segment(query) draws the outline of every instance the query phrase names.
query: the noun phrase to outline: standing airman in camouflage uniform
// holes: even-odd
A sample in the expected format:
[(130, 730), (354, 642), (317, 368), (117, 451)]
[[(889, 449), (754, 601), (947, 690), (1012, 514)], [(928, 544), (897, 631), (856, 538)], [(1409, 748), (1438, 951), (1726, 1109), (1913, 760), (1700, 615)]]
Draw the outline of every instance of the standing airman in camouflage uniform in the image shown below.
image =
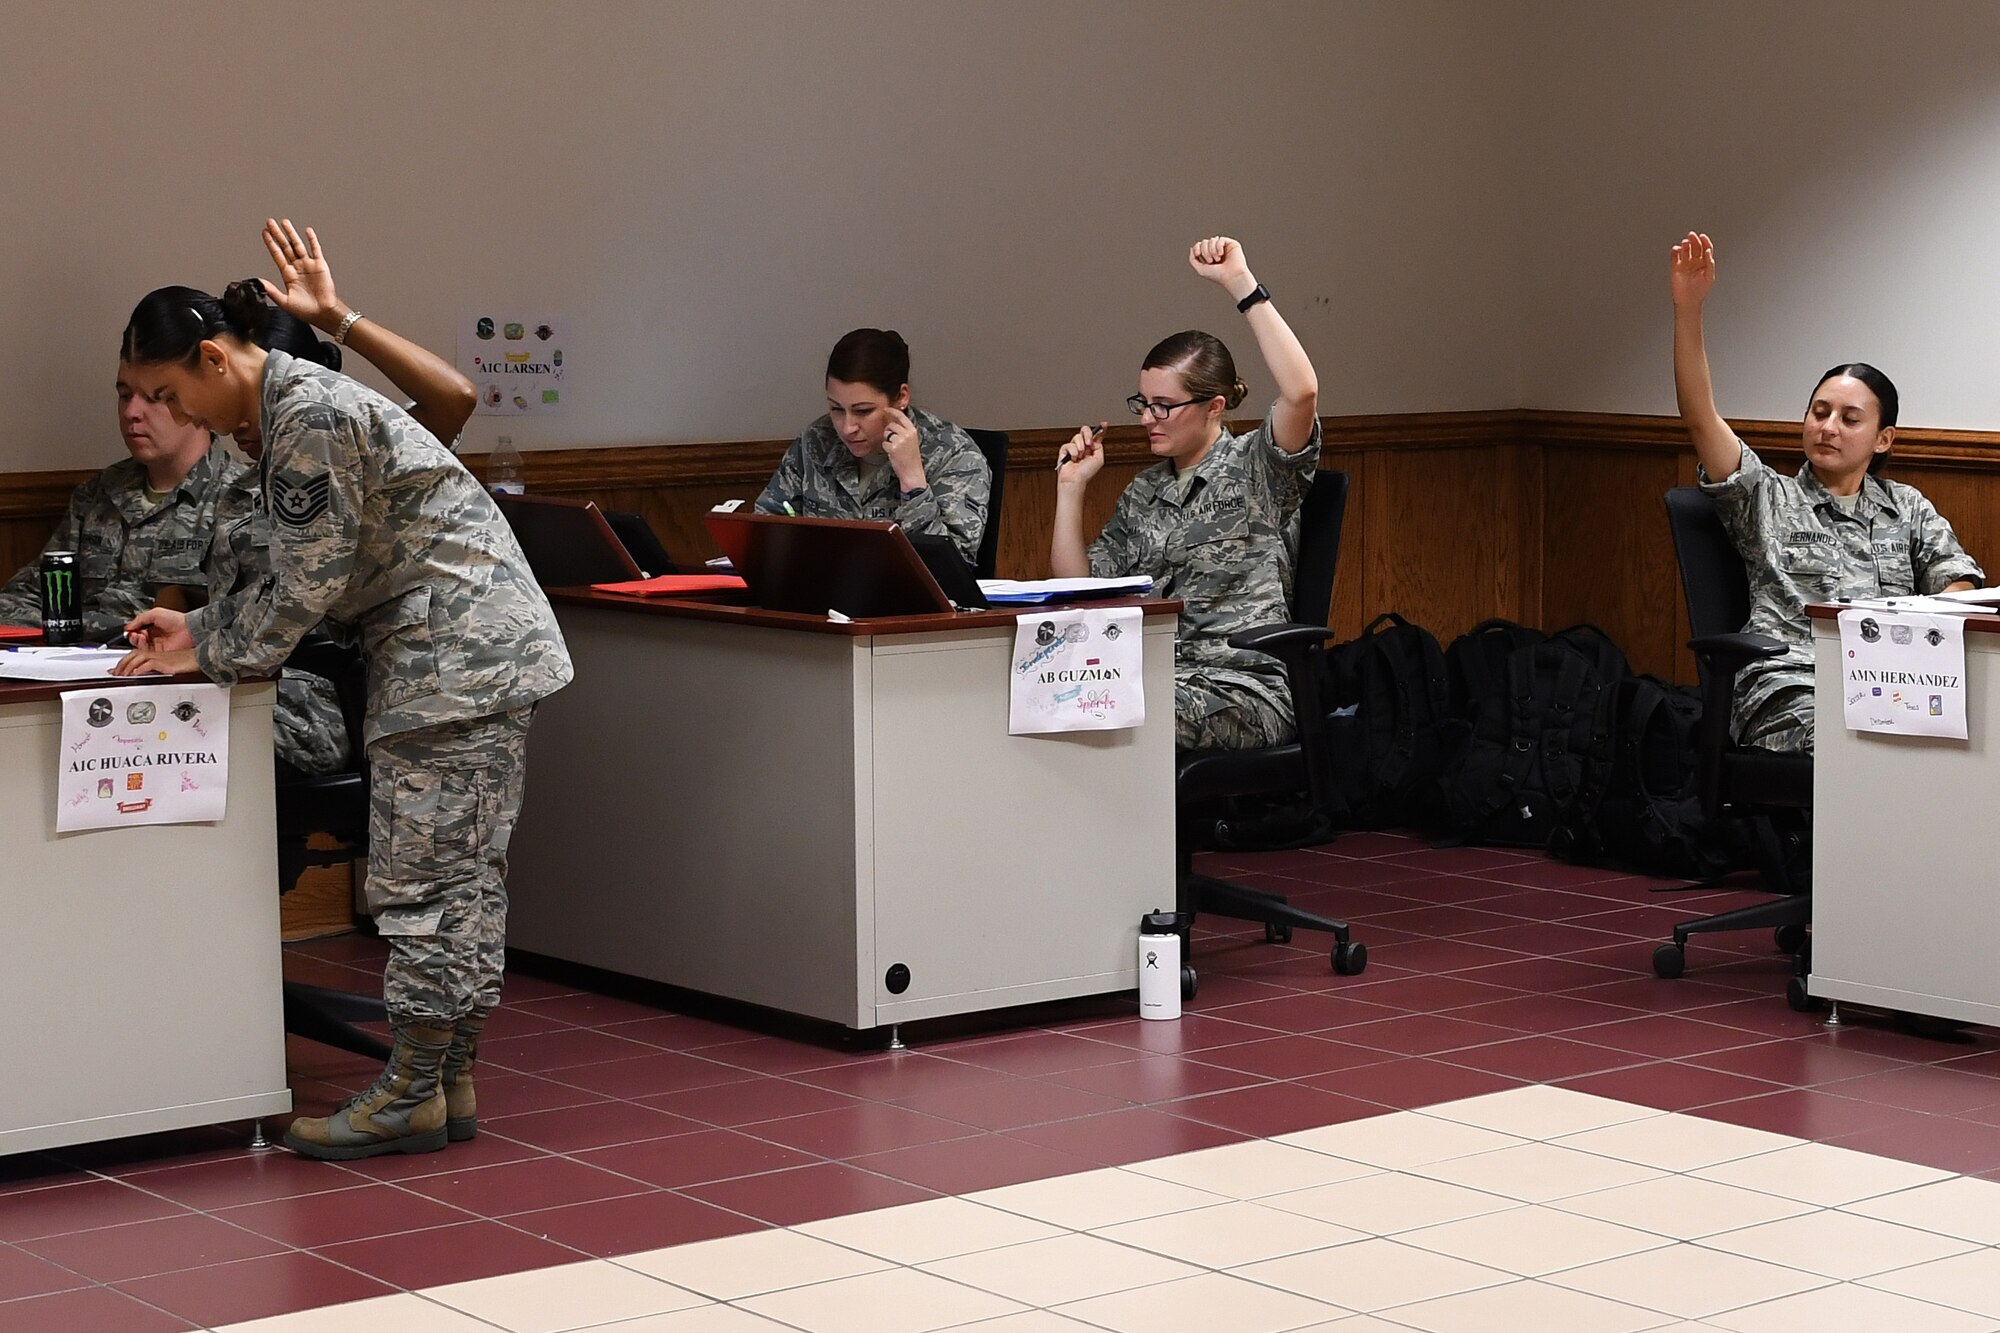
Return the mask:
[(1085, 551), (1081, 534), (1084, 489), (1103, 464), (1101, 432), (1085, 428), (1063, 448), (1051, 564), (1056, 576), (1152, 576), (1155, 595), (1182, 600), (1175, 659), (1175, 743), (1182, 749), (1240, 749), (1283, 743), (1294, 733), (1293, 709), (1283, 667), (1268, 655), (1230, 647), (1227, 636), (1251, 627), (1288, 621), (1301, 505), (1318, 465), (1322, 437), (1316, 414), (1316, 378), (1301, 346), (1248, 269), (1237, 242), (1217, 236), (1197, 243), (1188, 256), (1196, 272), (1223, 286), (1246, 314), (1281, 394), (1263, 423), (1249, 434), (1235, 435), (1223, 424), (1223, 413), (1240, 405), (1245, 391), (1226, 348), (1210, 335), (1191, 331), (1165, 340), (1148, 354), (1130, 409), (1145, 421), (1153, 452), (1164, 460), (1133, 478), (1099, 536)]
[(1806, 605), (1841, 598), (1896, 596), (1976, 586), (1984, 573), (1960, 545), (1950, 524), (1916, 488), (1873, 476), (1889, 456), (1900, 397), (1888, 376), (1864, 362), (1835, 366), (1816, 385), (1801, 428), (1806, 462), (1795, 477), (1779, 475), (1743, 444), (1715, 407), (1702, 323), (1702, 307), (1717, 278), (1714, 245), (1708, 236), (1693, 232), (1674, 248), (1671, 263), (1676, 391), (1680, 410), (1696, 446), (1699, 478), (1746, 566), (1752, 607), (1744, 631), (1771, 636), (1788, 645), (1784, 655), (1751, 663), (1738, 672), (1731, 728), (1739, 743), (1785, 752), (1810, 752), (1814, 739), (1814, 660)]
[(909, 405), (908, 348), (894, 332), (862, 328), (842, 337), (829, 358), (826, 387), (830, 412), (813, 422), (793, 442), (753, 507), (760, 513), (848, 519), (893, 520), (908, 532), (949, 537), (969, 565), (975, 565), (985, 529), (992, 478), (987, 462), (970, 436), (956, 425)]
[[(270, 576), (185, 617), (153, 610), (133, 625), (147, 645), (120, 668), (128, 673), (193, 665), (222, 683), (276, 667), (322, 618), (354, 628), (369, 669), (365, 737), (372, 780), (367, 901), (392, 949), (384, 989), (396, 1046), (380, 1079), (332, 1115), (295, 1121), (286, 1143), (305, 1155), (339, 1159), (434, 1149), (471, 1131), (470, 1067), (479, 1031), (499, 999), (504, 952), (506, 852), (522, 794), (526, 734), (533, 704), (568, 683), (573, 671), (552, 612), (490, 496), (443, 445), (383, 396), (339, 374), (251, 341), (269, 319), (268, 298), (250, 284), (235, 284), (221, 300), (183, 288), (160, 289), (140, 303), (126, 332), (126, 351), (145, 391), (187, 417), (230, 430), (260, 462), (262, 512), (270, 532)], [(457, 1108), (446, 1097), (447, 1059), (454, 1059), (465, 1094)]]

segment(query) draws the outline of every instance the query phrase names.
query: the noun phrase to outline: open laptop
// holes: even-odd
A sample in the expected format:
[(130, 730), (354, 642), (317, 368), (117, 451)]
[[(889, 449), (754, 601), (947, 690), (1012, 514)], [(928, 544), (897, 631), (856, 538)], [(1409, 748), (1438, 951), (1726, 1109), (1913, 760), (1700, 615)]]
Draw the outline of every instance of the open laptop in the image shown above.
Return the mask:
[(832, 610), (854, 619), (949, 613), (955, 608), (900, 527), (893, 522), (813, 518), (739, 512), (708, 514), (704, 522), (747, 584), (753, 604), (765, 609), (823, 615)]
[(594, 502), (541, 496), (498, 494), (495, 499), (514, 532), (539, 583), (545, 587), (563, 587), (636, 580), (646, 576), (627, 548), (622, 544)]

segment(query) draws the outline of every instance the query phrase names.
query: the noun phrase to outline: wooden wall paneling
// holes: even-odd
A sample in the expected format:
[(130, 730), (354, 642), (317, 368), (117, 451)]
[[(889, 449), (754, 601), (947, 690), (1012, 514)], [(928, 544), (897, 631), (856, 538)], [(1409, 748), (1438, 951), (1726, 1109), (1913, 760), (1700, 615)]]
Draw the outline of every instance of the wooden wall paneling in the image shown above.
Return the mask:
[(1580, 622), (1597, 625), (1622, 647), (1635, 670), (1670, 678), (1675, 674), (1680, 598), (1676, 564), (1661, 497), (1679, 477), (1676, 457), (1667, 453), (1553, 446), (1546, 449), (1546, 526), (1542, 617), (1549, 629)]
[(1363, 508), (1367, 545), (1364, 555), (1364, 604), (1368, 615), (1391, 610), (1431, 630), (1443, 644), (1485, 618), (1512, 614), (1517, 608), (1511, 603), (1495, 605), (1494, 590), (1500, 582), (1500, 546), (1517, 540), (1517, 533), (1503, 529), (1503, 509), (1495, 496), (1505, 481), (1499, 449), (1405, 445), (1370, 452)]

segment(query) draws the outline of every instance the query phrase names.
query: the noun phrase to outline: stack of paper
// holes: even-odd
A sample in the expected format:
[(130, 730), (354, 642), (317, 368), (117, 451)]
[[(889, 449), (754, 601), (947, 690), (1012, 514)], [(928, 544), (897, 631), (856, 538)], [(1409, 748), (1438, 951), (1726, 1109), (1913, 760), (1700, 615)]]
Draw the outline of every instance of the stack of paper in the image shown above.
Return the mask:
[(979, 580), (979, 588), (989, 602), (996, 605), (1019, 604), (1038, 604), (1060, 599), (1071, 600), (1118, 597), (1142, 594), (1151, 591), (1153, 581), (1147, 575), (1121, 578), (1059, 578), (1040, 580)]
[(20, 646), (0, 649), (0, 678), (42, 681), (73, 681), (111, 678), (111, 668), (126, 656), (129, 650), (121, 648)]

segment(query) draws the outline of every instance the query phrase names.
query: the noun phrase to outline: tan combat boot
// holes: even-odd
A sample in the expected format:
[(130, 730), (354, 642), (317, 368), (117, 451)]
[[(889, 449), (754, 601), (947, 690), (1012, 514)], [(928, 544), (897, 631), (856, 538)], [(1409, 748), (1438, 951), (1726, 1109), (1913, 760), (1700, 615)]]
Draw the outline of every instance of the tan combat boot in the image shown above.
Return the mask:
[(488, 1014), (474, 1013), (460, 1019), (455, 1027), (443, 1067), (443, 1081), (446, 1110), (445, 1126), (448, 1139), (454, 1142), (470, 1140), (476, 1136), (476, 1101), (472, 1073), (477, 1056), (479, 1043)]
[(441, 1068), (453, 1035), (452, 1029), (401, 1025), (393, 1027), (394, 1045), (386, 1067), (373, 1085), (328, 1117), (296, 1119), (284, 1137), (285, 1145), (301, 1155), (326, 1160), (350, 1160), (392, 1153), (414, 1153), (441, 1150), (447, 1142), (445, 1100), (441, 1086)]

